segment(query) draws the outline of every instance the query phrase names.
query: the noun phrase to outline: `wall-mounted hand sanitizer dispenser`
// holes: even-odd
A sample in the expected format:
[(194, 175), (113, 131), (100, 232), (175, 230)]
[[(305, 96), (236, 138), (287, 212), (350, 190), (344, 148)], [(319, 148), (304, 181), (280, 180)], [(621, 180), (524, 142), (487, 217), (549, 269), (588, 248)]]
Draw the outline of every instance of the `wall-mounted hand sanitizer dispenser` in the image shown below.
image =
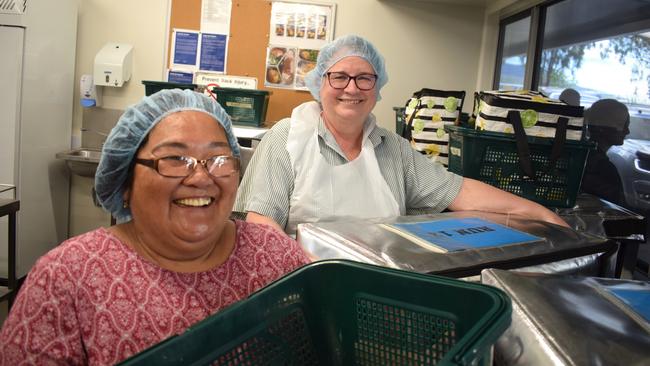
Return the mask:
[(95, 85), (100, 86), (122, 87), (123, 83), (129, 80), (131, 76), (133, 46), (128, 44), (116, 43), (108, 43), (99, 51), (95, 57), (93, 77)]
[(80, 101), (82, 106), (87, 108), (92, 107), (99, 107), (102, 105), (102, 101), (101, 88), (96, 88), (93, 79), (93, 75), (85, 74), (81, 75), (80, 84)]

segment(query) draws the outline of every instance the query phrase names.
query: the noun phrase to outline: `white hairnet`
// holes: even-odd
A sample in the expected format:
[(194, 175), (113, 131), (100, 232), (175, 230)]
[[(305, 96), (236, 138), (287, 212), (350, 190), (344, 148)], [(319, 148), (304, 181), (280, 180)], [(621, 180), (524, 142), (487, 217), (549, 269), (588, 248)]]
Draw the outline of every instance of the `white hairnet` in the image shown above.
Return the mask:
[(224, 129), (233, 155), (238, 157), (240, 152), (237, 140), (233, 133), (231, 120), (224, 109), (213, 99), (205, 95), (190, 90), (170, 89), (164, 89), (156, 93), (144, 98), (138, 103), (127, 108), (109, 134), (104, 144), (100, 161), (95, 176), (95, 189), (97, 198), (104, 209), (108, 211), (120, 222), (131, 220), (131, 210), (123, 205), (123, 194), (135, 154), (145, 138), (157, 123), (169, 115), (176, 112), (190, 110), (205, 112), (214, 118)]
[(345, 57), (356, 56), (365, 59), (373, 68), (378, 77), (376, 85), (377, 95), (377, 100), (381, 100), (380, 89), (388, 82), (388, 77), (386, 72), (384, 59), (374, 46), (367, 40), (359, 36), (353, 35), (346, 35), (335, 40), (329, 43), (322, 48), (318, 55), (316, 67), (305, 76), (305, 84), (315, 99), (320, 102), (320, 97), (319, 92), (326, 73), (333, 65)]

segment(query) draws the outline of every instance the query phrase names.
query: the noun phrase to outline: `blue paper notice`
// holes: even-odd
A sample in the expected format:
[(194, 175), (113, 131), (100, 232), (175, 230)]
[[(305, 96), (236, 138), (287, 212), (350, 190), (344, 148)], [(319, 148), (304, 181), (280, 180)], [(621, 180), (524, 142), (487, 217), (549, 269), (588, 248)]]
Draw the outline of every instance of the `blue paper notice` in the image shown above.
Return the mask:
[(443, 220), (408, 223), (394, 223), (387, 226), (398, 230), (392, 230), (404, 236), (414, 238), (419, 242), (423, 241), (431, 245), (439, 247), (449, 251), (456, 251), (484, 247), (490, 247), (537, 241), (541, 240), (540, 238), (508, 227), (478, 218), (453, 218)]
[(173, 60), (173, 64), (179, 65), (196, 66), (198, 46), (198, 32), (190, 32), (176, 31), (174, 41)]
[(650, 291), (637, 290), (623, 289), (611, 289), (607, 289), (614, 294), (631, 308), (637, 313), (643, 317), (646, 321), (650, 322)]
[(199, 69), (208, 71), (223, 72), (225, 71), (226, 44), (227, 36), (220, 34), (215, 34), (201, 33), (201, 49)]
[(170, 70), (168, 73), (168, 82), (180, 83), (184, 83), (191, 84), (193, 81), (193, 73), (189, 72), (174, 71)]

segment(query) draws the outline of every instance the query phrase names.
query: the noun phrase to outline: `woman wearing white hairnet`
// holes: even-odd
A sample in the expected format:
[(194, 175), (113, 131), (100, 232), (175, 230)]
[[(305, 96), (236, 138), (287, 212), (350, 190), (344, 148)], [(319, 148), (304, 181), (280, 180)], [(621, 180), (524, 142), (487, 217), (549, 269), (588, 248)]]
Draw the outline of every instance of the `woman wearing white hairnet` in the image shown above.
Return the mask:
[(95, 182), (97, 195), (102, 205), (123, 223), (109, 228), (101, 228), (70, 239), (40, 258), (30, 272), (0, 333), (0, 365), (32, 364), (37, 365), (112, 365), (173, 335), (181, 333), (194, 323), (246, 296), (286, 273), (308, 262), (308, 258), (296, 242), (268, 226), (229, 220), (239, 180), (239, 148), (232, 132), (230, 119), (218, 103), (206, 96), (187, 90), (162, 90), (127, 109), (111, 132), (105, 143)]
[(374, 218), (442, 211), (448, 208), (452, 210), (479, 210), (518, 214), (559, 224), (566, 225), (560, 218), (542, 206), (479, 182), (450, 173), (441, 165), (433, 163), (411, 148), (409, 143), (395, 134), (377, 126), (372, 110), (380, 97), (380, 90), (387, 82), (384, 60), (371, 43), (361, 37), (350, 35), (338, 39), (325, 46), (319, 53), (316, 67), (307, 75), (306, 83), (315, 100), (295, 107), (290, 118), (277, 123), (262, 139), (245, 173), (235, 206), (235, 211), (247, 212), (247, 221), (267, 223), (294, 235), (298, 223), (338, 219), (345, 217)]

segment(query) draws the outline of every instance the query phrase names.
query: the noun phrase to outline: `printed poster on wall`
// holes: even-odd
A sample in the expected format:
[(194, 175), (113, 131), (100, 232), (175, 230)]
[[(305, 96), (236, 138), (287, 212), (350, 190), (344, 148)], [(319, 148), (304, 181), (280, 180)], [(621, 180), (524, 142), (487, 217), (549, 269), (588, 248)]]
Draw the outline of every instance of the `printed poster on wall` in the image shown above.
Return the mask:
[(200, 58), (199, 69), (203, 71), (225, 72), (227, 41), (227, 36), (223, 34), (217, 34), (201, 33), (200, 54)]
[(195, 31), (179, 29), (174, 29), (173, 33), (170, 69), (190, 71), (193, 71), (197, 69), (197, 64), (199, 45), (199, 32)]
[(168, 82), (179, 83), (192, 84), (193, 82), (194, 73), (192, 72), (187, 72), (175, 70), (168, 70), (168, 75), (167, 80)]
[(201, 32), (216, 34), (229, 35), (232, 1), (230, 0), (202, 0), (201, 9)]
[(190, 72), (205, 71), (225, 73), (226, 69), (226, 63), (228, 36), (224, 34), (216, 34), (193, 31), (174, 29), (173, 36), (171, 59), (169, 69), (177, 71)]
[(269, 44), (267, 51), (265, 78), (265, 86), (270, 87), (305, 90), (304, 76), (315, 67), (319, 49), (333, 39), (333, 29), (335, 9), (336, 4), (322, 3), (304, 3), (280, 1), (273, 1), (272, 5)]

